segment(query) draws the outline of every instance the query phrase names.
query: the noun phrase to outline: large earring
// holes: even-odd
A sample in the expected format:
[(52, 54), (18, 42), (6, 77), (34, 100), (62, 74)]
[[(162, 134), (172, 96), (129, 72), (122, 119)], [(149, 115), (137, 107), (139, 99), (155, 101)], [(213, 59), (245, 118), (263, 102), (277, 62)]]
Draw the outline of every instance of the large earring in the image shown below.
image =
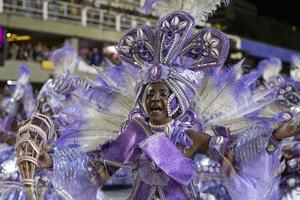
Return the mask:
[(178, 111), (180, 107), (179, 104), (178, 99), (174, 93), (170, 95), (168, 99), (167, 112), (169, 117), (171, 117)]

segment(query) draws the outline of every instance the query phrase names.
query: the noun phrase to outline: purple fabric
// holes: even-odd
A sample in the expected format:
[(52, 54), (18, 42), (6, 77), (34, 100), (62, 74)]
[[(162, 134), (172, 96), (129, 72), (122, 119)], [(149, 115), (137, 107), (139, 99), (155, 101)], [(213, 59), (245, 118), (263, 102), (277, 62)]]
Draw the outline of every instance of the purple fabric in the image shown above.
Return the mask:
[(107, 166), (110, 172), (110, 164), (131, 165), (137, 167), (139, 173), (135, 181), (135, 185), (132, 193), (133, 199), (146, 200), (150, 193), (152, 187), (153, 190), (157, 186), (161, 186), (163, 192), (167, 195), (167, 199), (173, 200), (178, 196), (179, 199), (186, 199), (184, 195), (184, 185), (188, 185), (192, 180), (194, 176), (194, 171), (192, 163), (188, 160), (166, 136), (158, 134), (158, 133), (149, 137), (146, 133), (142, 125), (136, 120), (129, 122), (129, 123), (116, 140), (111, 142), (108, 149), (106, 149), (101, 159)]
[(176, 182), (175, 181), (171, 181), (169, 185), (164, 188), (165, 196), (167, 200), (185, 200), (189, 199), (186, 195), (184, 191), (182, 190), (182, 186)]
[[(151, 188), (151, 186), (147, 184), (141, 184), (141, 182), (137, 188), (137, 192), (133, 199), (140, 200), (147, 200), (147, 198), (150, 192)], [(136, 183), (138, 183), (137, 181)]]
[(193, 126), (192, 127), (191, 129), (195, 129), (199, 131), (200, 132), (202, 132), (203, 131), (204, 123), (202, 120), (200, 120), (195, 111), (194, 111), (190, 109), (188, 109), (185, 113), (183, 117), (182, 118), (181, 122), (184, 123), (189, 123)]
[(240, 163), (241, 169), (232, 180), (227, 180), (224, 184), (228, 191), (232, 199), (233, 200), (237, 200), (241, 199), (241, 194), (243, 195), (243, 199), (265, 199), (266, 197), (270, 197), (270, 195), (267, 191), (268, 187), (276, 169), (278, 168), (280, 160), (278, 158), (280, 150), (275, 153), (269, 156), (266, 152), (263, 152), (255, 158), (255, 162)]
[(140, 160), (139, 164), (140, 166), (138, 170), (141, 178), (143, 182), (149, 185), (153, 186), (157, 185), (161, 186), (165, 186), (169, 183), (170, 179), (166, 174), (155, 165), (153, 164), (145, 155), (144, 158)]
[(300, 143), (298, 143), (298, 144), (294, 146), (293, 150), (293, 154), (294, 156), (298, 156), (299, 158), (300, 154)]
[(7, 115), (4, 119), (2, 123), (2, 128), (4, 132), (6, 132), (11, 131), (12, 125), (14, 121), (14, 118), (16, 117), (9, 115)]
[(107, 151), (103, 156), (102, 159), (105, 160), (115, 161), (124, 164), (137, 163), (138, 161), (138, 156), (140, 153), (138, 149), (138, 144), (147, 138), (141, 126), (134, 121), (132, 121), (126, 126), (125, 130), (121, 133), (117, 139), (112, 142), (110, 147)]
[(194, 174), (194, 170), (192, 164), (177, 148), (164, 134), (158, 135), (157, 134), (150, 137), (140, 145), (140, 148), (146, 153), (148, 157), (150, 157), (152, 161), (171, 178), (179, 183), (184, 185), (188, 185), (192, 181)]
[(215, 135), (218, 136), (229, 137), (230, 135), (230, 133), (229, 129), (223, 126), (214, 125), (213, 128)]
[(191, 147), (193, 143), (191, 139), (190, 139), (186, 133), (186, 130), (192, 128), (189, 123), (180, 123), (177, 127), (176, 125), (171, 135), (170, 140), (175, 144), (179, 144), (183, 146), (184, 147)]
[(207, 150), (207, 155), (212, 159), (219, 162), (222, 162), (223, 159), (225, 154), (226, 154), (229, 149), (230, 144), (234, 141), (226, 137), (220, 136), (211, 136), (210, 143), (209, 141), (209, 146)]

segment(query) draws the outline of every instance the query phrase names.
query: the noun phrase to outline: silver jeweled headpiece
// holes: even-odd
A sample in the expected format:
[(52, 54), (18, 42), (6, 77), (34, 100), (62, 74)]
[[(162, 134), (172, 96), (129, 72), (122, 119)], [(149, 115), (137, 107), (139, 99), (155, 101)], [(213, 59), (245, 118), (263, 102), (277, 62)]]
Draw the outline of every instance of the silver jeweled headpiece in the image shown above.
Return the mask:
[(184, 11), (176, 11), (160, 19), (155, 28), (145, 25), (133, 28), (124, 33), (119, 42), (118, 47), (119, 58), (126, 64), (136, 67), (141, 70), (137, 86), (137, 102), (143, 106), (141, 95), (146, 84), (154, 82), (165, 81), (171, 90), (176, 95), (171, 95), (169, 101), (168, 110), (169, 116), (174, 115), (180, 108), (182, 115), (190, 106), (191, 101), (196, 93), (201, 81), (203, 69), (219, 67), (223, 65), (227, 56), (229, 48), (229, 40), (225, 34), (211, 27), (205, 27), (196, 32), (194, 30), (195, 23), (193, 17)]

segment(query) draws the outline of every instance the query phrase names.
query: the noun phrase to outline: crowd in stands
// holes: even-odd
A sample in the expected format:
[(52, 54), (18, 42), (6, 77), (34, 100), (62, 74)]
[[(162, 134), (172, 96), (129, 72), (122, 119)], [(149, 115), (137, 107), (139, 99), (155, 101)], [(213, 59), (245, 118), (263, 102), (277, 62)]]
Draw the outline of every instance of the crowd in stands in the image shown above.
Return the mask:
[(100, 66), (105, 65), (105, 59), (107, 59), (114, 64), (117, 65), (121, 64), (121, 61), (119, 60), (117, 55), (116, 52), (102, 51), (104, 50), (96, 47), (92, 47), (86, 48), (88, 47), (84, 47), (79, 49), (79, 55), (87, 64), (91, 65)]
[[(34, 45), (30, 43), (20, 43), (12, 42), (8, 44), (7, 59), (10, 60), (29, 61), (38, 62), (42, 62), (43, 60), (47, 60), (51, 54), (57, 47), (42, 43), (41, 42)], [(79, 51), (79, 55), (86, 63), (90, 65), (94, 65), (98, 66), (102, 65), (104, 58), (103, 59), (104, 55), (103, 55), (101, 49), (100, 49), (96, 47), (91, 47), (89, 48), (80, 48)], [(106, 56), (111, 57), (112, 60), (117, 59), (112, 55), (105, 55)]]
[[(88, 7), (106, 9), (104, 10), (118, 12), (122, 12), (126, 11), (126, 14), (134, 15), (139, 16), (144, 16), (140, 11), (141, 1), (143, 0), (121, 0), (123, 1), (117, 0), (63, 0), (66, 2), (70, 3), (77, 4)], [(80, 14), (81, 13), (76, 11), (76, 13)], [(75, 11), (76, 10), (74, 10), (73, 15)]]
[(94, 47), (90, 47), (92, 48), (80, 48), (79, 51), (79, 55), (87, 64), (92, 65), (98, 66), (102, 65), (103, 61), (103, 56), (101, 52), (102, 51), (98, 49), (100, 48)]
[(13, 42), (8, 45), (7, 58), (8, 59), (14, 60), (31, 61), (40, 62), (43, 60), (48, 58), (50, 54), (56, 47), (41, 43), (34, 44), (28, 43), (17, 43)]

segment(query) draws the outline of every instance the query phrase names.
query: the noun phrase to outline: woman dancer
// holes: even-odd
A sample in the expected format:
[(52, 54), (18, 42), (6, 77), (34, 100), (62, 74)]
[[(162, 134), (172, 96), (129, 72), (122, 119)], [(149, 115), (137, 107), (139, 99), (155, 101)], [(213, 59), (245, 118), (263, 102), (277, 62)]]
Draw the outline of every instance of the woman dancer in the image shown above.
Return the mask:
[[(191, 15), (181, 10), (167, 15), (159, 20), (154, 30), (148, 26), (142, 26), (128, 30), (121, 39), (118, 46), (120, 59), (125, 63), (139, 69), (140, 73), (134, 87), (134, 79), (130, 72), (126, 72), (126, 87), (118, 88), (114, 81), (102, 73), (102, 78), (109, 84), (104, 87), (94, 88), (90, 92), (91, 101), (97, 101), (99, 114), (97, 119), (99, 134), (120, 132), (118, 136), (107, 143), (99, 145), (96, 135), (89, 136), (89, 131), (75, 137), (65, 138), (64, 143), (72, 143), (74, 148), (58, 149), (51, 156), (45, 152), (39, 159), (40, 166), (53, 169), (52, 180), (78, 199), (95, 199), (97, 189), (94, 185), (101, 185), (120, 167), (127, 167), (136, 170), (135, 186), (129, 199), (195, 199), (200, 198), (197, 186), (197, 178), (193, 164), (193, 158), (198, 153), (205, 154), (222, 164), (226, 173), (232, 180), (225, 180), (224, 184), (227, 188), (232, 199), (239, 199), (241, 193), (247, 199), (258, 199), (267, 191), (277, 159), (276, 148), (280, 140), (295, 135), (299, 130), (298, 126), (291, 125), (291, 121), (279, 126), (274, 118), (260, 118), (250, 114), (260, 110), (272, 100), (263, 98), (252, 97), (248, 84), (254, 80), (246, 76), (240, 80), (234, 79), (231, 72), (218, 77), (218, 70), (212, 70), (223, 65), (228, 52), (228, 38), (222, 33), (212, 28), (204, 28), (193, 34), (195, 22)], [(239, 170), (234, 177), (233, 162), (238, 163)], [(49, 133), (48, 129), (42, 129), (45, 134)], [(217, 3), (210, 6), (214, 9)], [(235, 155), (234, 159), (231, 152)]]

